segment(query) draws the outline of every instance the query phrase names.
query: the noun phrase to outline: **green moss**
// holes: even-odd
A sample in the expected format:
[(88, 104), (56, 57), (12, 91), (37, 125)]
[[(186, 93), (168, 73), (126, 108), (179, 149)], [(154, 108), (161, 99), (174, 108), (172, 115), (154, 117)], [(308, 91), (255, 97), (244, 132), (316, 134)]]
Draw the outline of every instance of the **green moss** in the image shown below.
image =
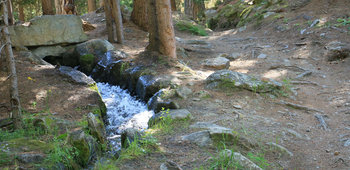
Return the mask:
[(98, 93), (99, 93), (99, 90), (96, 84), (97, 83), (92, 83), (94, 84), (90, 84), (88, 85), (90, 89)]
[(76, 163), (83, 167), (88, 163), (90, 155), (90, 149), (87, 142), (86, 142), (84, 138), (81, 138), (81, 140), (76, 140), (71, 143), (75, 148), (77, 150), (78, 154), (76, 158)]
[(54, 146), (51, 144), (46, 143), (42, 141), (36, 140), (32, 140), (25, 138), (19, 138), (17, 139), (13, 139), (0, 144), (0, 148), (3, 148), (7, 150), (20, 150), (25, 147), (27, 152), (34, 151), (42, 151), (43, 153), (47, 153), (51, 150), (53, 150)]
[(82, 71), (85, 72), (91, 73), (93, 69), (95, 58), (95, 56), (91, 54), (88, 54), (81, 56), (79, 60), (79, 62), (82, 68)]
[(191, 22), (181, 21), (176, 24), (177, 29), (178, 27), (180, 31), (187, 31), (191, 32), (191, 33), (196, 35), (207, 36), (207, 34), (204, 28), (198, 25), (193, 25)]
[(61, 140), (65, 140), (67, 138), (68, 134), (69, 133), (64, 133), (66, 134), (63, 134), (57, 137), (57, 139)]

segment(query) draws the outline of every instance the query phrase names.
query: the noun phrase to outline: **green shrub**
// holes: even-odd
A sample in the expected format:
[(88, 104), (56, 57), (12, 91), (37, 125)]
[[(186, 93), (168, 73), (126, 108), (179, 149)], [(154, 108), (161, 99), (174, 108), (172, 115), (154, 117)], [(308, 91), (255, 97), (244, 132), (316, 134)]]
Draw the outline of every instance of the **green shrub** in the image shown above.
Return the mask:
[(181, 21), (177, 23), (176, 26), (181, 31), (188, 31), (192, 33), (193, 34), (197, 35), (206, 36), (208, 35), (203, 27), (195, 25), (189, 22)]

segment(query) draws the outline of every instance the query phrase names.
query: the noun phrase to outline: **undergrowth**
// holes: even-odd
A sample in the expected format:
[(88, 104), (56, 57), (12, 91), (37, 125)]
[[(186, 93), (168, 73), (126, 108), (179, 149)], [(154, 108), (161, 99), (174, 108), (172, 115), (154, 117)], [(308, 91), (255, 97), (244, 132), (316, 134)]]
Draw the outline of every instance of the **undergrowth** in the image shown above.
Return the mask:
[(198, 25), (193, 25), (192, 23), (184, 21), (179, 21), (175, 26), (179, 28), (180, 31), (188, 31), (195, 35), (207, 36), (206, 30), (202, 27)]

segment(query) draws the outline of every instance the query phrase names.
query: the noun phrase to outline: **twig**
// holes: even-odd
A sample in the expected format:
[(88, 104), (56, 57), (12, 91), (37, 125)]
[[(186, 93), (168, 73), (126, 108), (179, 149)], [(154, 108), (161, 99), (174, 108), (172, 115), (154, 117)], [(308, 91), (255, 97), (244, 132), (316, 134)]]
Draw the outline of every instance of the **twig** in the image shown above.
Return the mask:
[(344, 112), (346, 113), (344, 114), (350, 114), (350, 108), (346, 108), (348, 109), (344, 109), (337, 111), (337, 113)]
[(319, 84), (313, 82), (307, 81), (290, 81), (291, 84), (309, 84), (319, 86)]
[(5, 43), (5, 45), (4, 43), (0, 49), (0, 53), (1, 52), (3, 48), (4, 48), (6, 44), (7, 44), (9, 43)]
[(344, 159), (343, 158), (339, 158), (331, 164), (329, 165), (332, 165), (336, 163), (341, 160), (346, 166), (348, 166), (350, 165), (346, 164)]
[(280, 104), (295, 108), (296, 109), (310, 111), (314, 111), (323, 113), (325, 112), (317, 109), (309, 108), (309, 107), (296, 104), (288, 102), (286, 102), (282, 100), (281, 99), (281, 103), (277, 103)]
[(6, 81), (12, 76), (12, 72), (6, 79), (5, 81)]
[(310, 75), (313, 73), (311, 71), (307, 71), (305, 72), (301, 74), (300, 74), (293, 79), (297, 79), (308, 75)]
[(318, 114), (313, 115), (317, 118), (320, 123), (318, 126), (319, 127), (324, 130), (329, 130), (329, 127), (326, 123), (323, 118), (324, 117), (319, 114)]

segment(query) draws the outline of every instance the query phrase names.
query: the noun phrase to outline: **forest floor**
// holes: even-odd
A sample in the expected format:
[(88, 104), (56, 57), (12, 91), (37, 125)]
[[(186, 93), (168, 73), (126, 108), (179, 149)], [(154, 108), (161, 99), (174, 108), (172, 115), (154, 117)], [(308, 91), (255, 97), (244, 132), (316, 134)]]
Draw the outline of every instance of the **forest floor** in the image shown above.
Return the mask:
[[(330, 62), (326, 45), (332, 42), (338, 42), (350, 44), (349, 25), (332, 28), (339, 18), (350, 18), (349, 10), (350, 2), (340, 1), (313, 0), (305, 6), (279, 13), (284, 18), (264, 19), (260, 25), (249, 24), (246, 30), (242, 31), (235, 29), (214, 32), (208, 31), (209, 36), (198, 36), (175, 29), (175, 36), (185, 40), (203, 40), (211, 43), (211, 49), (200, 48), (177, 42), (177, 46), (189, 49), (187, 58), (177, 57), (185, 62), (192, 70), (201, 72), (200, 78), (183, 80), (185, 86), (187, 81), (195, 84), (189, 87), (194, 93), (203, 90), (209, 91), (213, 97), (195, 102), (192, 98), (177, 100), (181, 107), (189, 110), (194, 115), (194, 121), (188, 122), (188, 125), (198, 122), (208, 122), (232, 129), (237, 133), (245, 135), (259, 146), (249, 151), (227, 146), (231, 149), (236, 149), (244, 155), (253, 154), (251, 158), (262, 158), (267, 161), (267, 165), (259, 159), (253, 161), (266, 169), (350, 169), (350, 149), (346, 142), (350, 140), (350, 58), (332, 60)], [(20, 96), (23, 108), (33, 113), (46, 108), (50, 108), (50, 112), (65, 119), (80, 121), (86, 113), (83, 107), (89, 105), (89, 101), (79, 99), (88, 98), (89, 92), (82, 86), (76, 85), (68, 87), (59, 84), (65, 81), (55, 75), (54, 67), (46, 68), (33, 64), (16, 55)], [(217, 149), (207, 149), (191, 143), (180, 142), (180, 137), (192, 133), (193, 129), (185, 127), (174, 127), (173, 132), (156, 136), (162, 152), (154, 152), (139, 156), (131, 160), (126, 160), (116, 166), (120, 169), (158, 169), (161, 164), (168, 160), (174, 161), (184, 169), (207, 169), (213, 164), (210, 159), (219, 153)], [(241, 53), (242, 57), (230, 62), (229, 70), (254, 75), (258, 75), (283, 82), (295, 92), (286, 92), (286, 96), (276, 96), (272, 99), (270, 94), (255, 93), (250, 91), (211, 91), (205, 88), (205, 78), (217, 70), (202, 66), (205, 59), (214, 58), (223, 53)], [(130, 54), (136, 65), (140, 64), (151, 67), (160, 74), (175, 74), (183, 69), (170, 67), (155, 57), (146, 58), (144, 52), (148, 42), (148, 33), (141, 30), (130, 21), (123, 24), (124, 30), (125, 45), (114, 44), (117, 48)], [(105, 25), (103, 13), (89, 13), (81, 17), (97, 28), (87, 32), (89, 39), (107, 39), (107, 31)], [(295, 155), (289, 158), (279, 154), (264, 144), (268, 142), (279, 143)], [(306, 14), (316, 19), (320, 19), (325, 25), (328, 21), (332, 25), (310, 28), (307, 20), (299, 15)], [(6, 73), (1, 71), (0, 80), (0, 88), (1, 96), (7, 96), (8, 85)], [(328, 125), (328, 129), (324, 130), (319, 127), (320, 122), (314, 114), (321, 114)], [(304, 106), (312, 110), (286, 106), (281, 100)], [(253, 51), (266, 54), (266, 58), (259, 59), (252, 55)], [(313, 72), (300, 78), (294, 78), (307, 71)], [(0, 117), (6, 117), (6, 111), (1, 108)], [(8, 103), (5, 97), (3, 97), (0, 103)], [(235, 109), (231, 105), (239, 105), (242, 109)], [(230, 39), (245, 39), (240, 41), (230, 41)], [(302, 35), (300, 31), (308, 28)], [(320, 110), (315, 112), (311, 109)]]

